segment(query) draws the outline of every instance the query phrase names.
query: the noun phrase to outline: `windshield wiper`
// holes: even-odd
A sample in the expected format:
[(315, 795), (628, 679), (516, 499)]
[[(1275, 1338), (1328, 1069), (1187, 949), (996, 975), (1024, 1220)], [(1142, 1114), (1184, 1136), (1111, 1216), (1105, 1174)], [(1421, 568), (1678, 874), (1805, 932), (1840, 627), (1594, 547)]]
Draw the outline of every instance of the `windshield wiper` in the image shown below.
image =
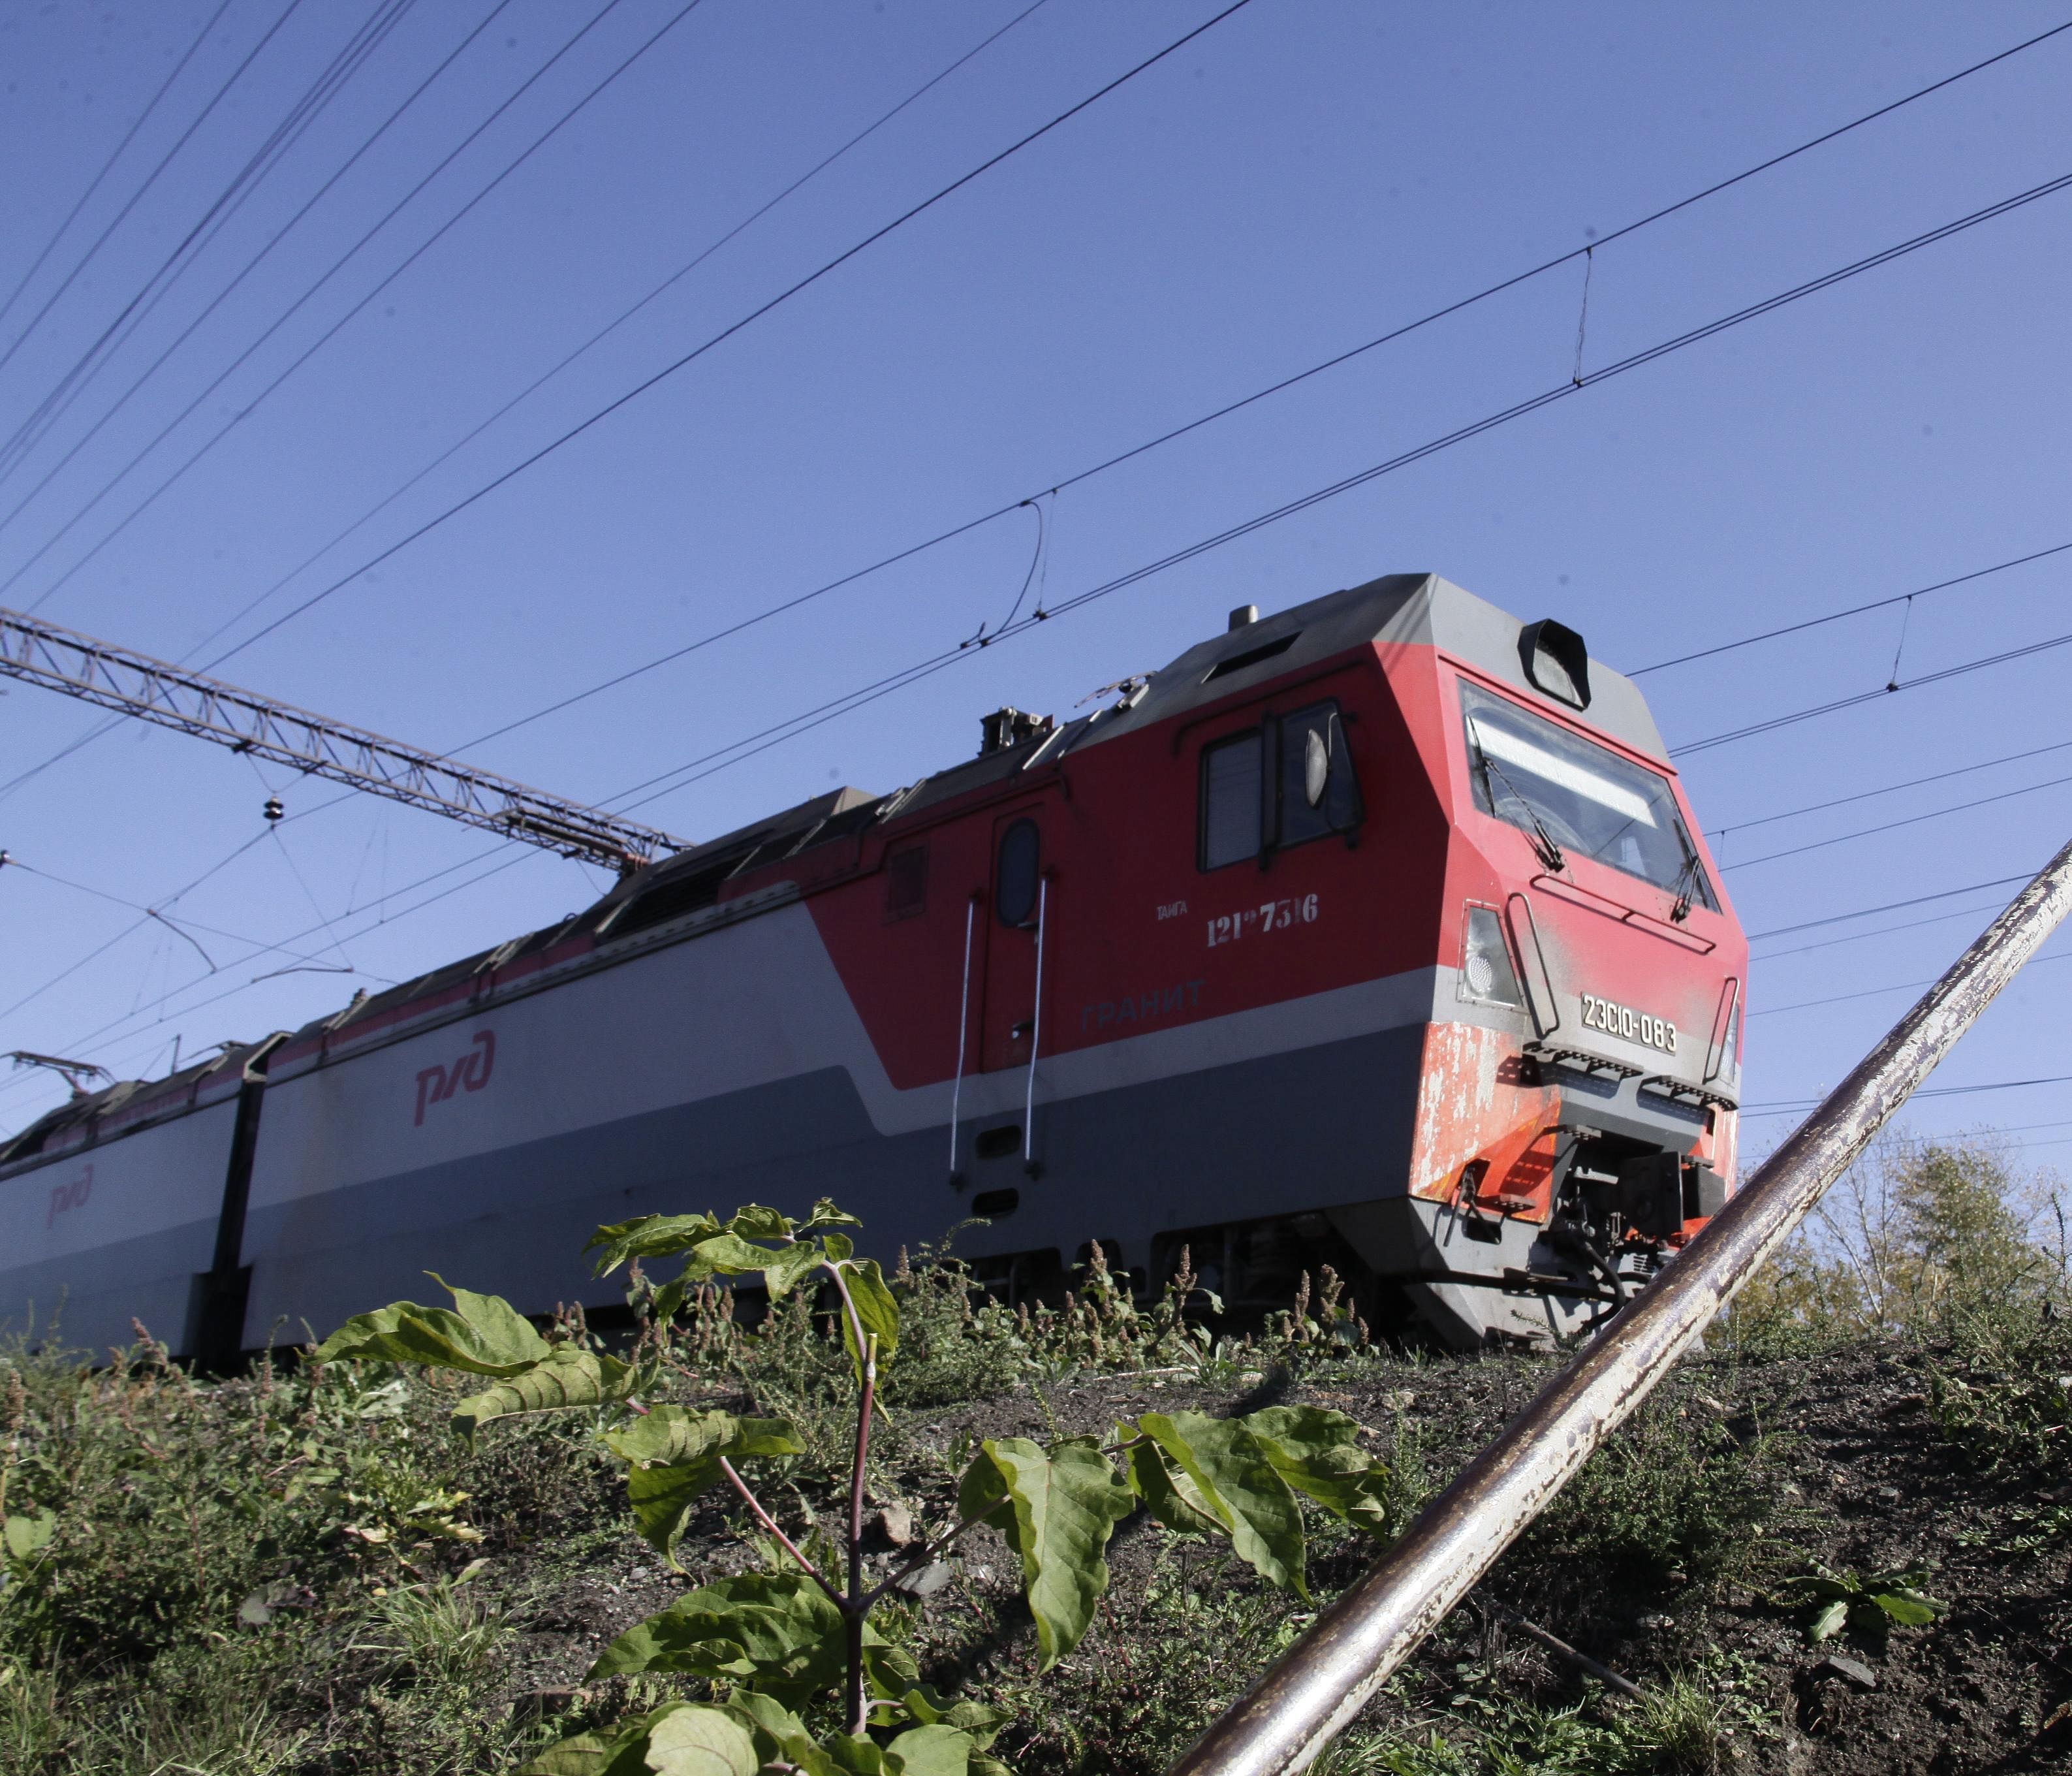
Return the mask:
[(1693, 903), (1693, 892), (1701, 882), (1701, 866), (1696, 853), (1684, 830), (1679, 819), (1671, 823), (1684, 854), (1685, 862), (1670, 887), (1675, 898), (1670, 914), (1671, 922), (1680, 924), (1687, 919)]
[(1523, 808), (1531, 825), (1533, 848), (1544, 868), (1552, 873), (1560, 873), (1566, 867), (1563, 851), (1544, 825), (1536, 809), (1490, 756), (1480, 739), (1476, 725), (1470, 720), (1469, 733), (1484, 775), (1484, 787), (1494, 809), (1497, 799), (1490, 781), (1492, 775), (1501, 780), (1511, 796)]

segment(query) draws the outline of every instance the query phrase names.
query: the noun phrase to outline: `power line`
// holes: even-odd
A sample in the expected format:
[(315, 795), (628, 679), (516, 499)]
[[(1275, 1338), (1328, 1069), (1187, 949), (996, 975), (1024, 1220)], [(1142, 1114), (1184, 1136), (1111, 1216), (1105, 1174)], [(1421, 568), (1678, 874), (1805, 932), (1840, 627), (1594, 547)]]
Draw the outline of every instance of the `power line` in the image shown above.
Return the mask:
[(2037, 872), (2029, 872), (1844, 913), (1749, 935), (1751, 943), (1776, 936), (1790, 935), (1893, 911), (1903, 910), (1942, 900), (2029, 881)]
[[(33, 612), (60, 590), (380, 294), (561, 129), (701, 2), (689, 0), (612, 72), (563, 115), (341, 316), (253, 399), (242, 404), (227, 423), (27, 606)], [(258, 338), (165, 426), (0, 586), (0, 591), (11, 586), (79, 523), (308, 301), (379, 231), (622, 2), (608, 0), (551, 57), (425, 176)]]
[[(1682, 346), (1709, 337), (1742, 320), (1770, 312), (1789, 301), (1827, 288), (1860, 270), (1890, 262), (1904, 253), (1948, 237), (1962, 228), (2008, 212), (2014, 208), (2061, 188), (2072, 178), (2054, 181), (1923, 235), (1780, 294), (1633, 356), (1585, 377), (1581, 384), (1568, 385), (1513, 407), (1359, 474), (1201, 542), (1063, 602), (1042, 617), (1032, 616), (1001, 632), (1001, 636), (1024, 633), (1037, 623), (1075, 609), (1148, 576), (1161, 567), (1186, 559), (1308, 506), (1375, 479), (1377, 475), (1480, 433), (1570, 393), (1662, 356)], [(730, 764), (844, 713), (944, 668), (965, 656), (962, 650), (951, 650), (877, 682), (767, 730), (756, 735), (639, 784), (612, 800), (620, 803), (642, 790), (654, 789), (642, 800), (648, 802), (684, 785), (684, 774), (712, 762), (713, 769), (726, 768), (715, 762), (723, 758)], [(1984, 883), (1848, 915), (1841, 915), (1758, 935), (1774, 935), (1866, 915), (1973, 892), (1999, 883)], [(631, 803), (632, 807), (643, 805), (642, 800)], [(2018, 881), (2027, 878), (2012, 878), (2006, 880)]]
[[(68, 451), (0, 521), (0, 530), (13, 522), (129, 403), (307, 216), (447, 69), (508, 6), (512, 0), (496, 0), (496, 4), (379, 125), (286, 222), (275, 229), (245, 265), (207, 304), (72, 444)], [(321, 280), (301, 298), (306, 302), (324, 282)], [(210, 239), (230, 220), (226, 216), (218, 224)], [(140, 314), (130, 327), (131, 334), (144, 319)], [(83, 383), (69, 399), (75, 399), (84, 390)], [(270, 331), (250, 349), (257, 350)], [(196, 401), (205, 398), (220, 380)], [(240, 364), (250, 354), (249, 351), (237, 360)], [(23, 447), (23, 453), (33, 446), (33, 440)], [(0, 479), (12, 470), (0, 471)]]
[[(2072, 29), (2072, 21), (2028, 39), (2008, 49), (1915, 90), (1852, 120), (1771, 157), (1612, 232), (1585, 249), (1572, 249), (1383, 334), (1267, 387), (1146, 441), (1075, 475), (1059, 479), (1048, 491), (1063, 491), (1299, 384), (1345, 364), (1366, 353), (1449, 316), (1565, 264), (1597, 247), (1609, 245), (1974, 75)], [(995, 510), (952, 527), (927, 540), (915, 544), (818, 588), (792, 598), (622, 673), (614, 676), (586, 689), (559, 700), (516, 721), (462, 744), (479, 744), (481, 741), (498, 737), (629, 680), (743, 631), (856, 582), (883, 569), (889, 567), (981, 527), (1014, 510), (1026, 502), (1017, 500)], [(307, 602), (258, 633), (269, 633), (335, 591), (390, 555), (424, 534), (426, 530), (445, 521), (508, 478), (521, 471), (538, 458), (536, 454), (458, 504), (448, 508), (430, 524), (404, 538), (390, 549), (359, 566), (348, 574), (315, 594)], [(69, 746), (5, 785), (0, 785), (0, 797), (107, 730), (108, 723), (91, 730)], [(46, 599), (171, 484), (171, 480), (162, 484), (85, 557), (42, 595)], [(280, 582), (232, 620), (233, 623), (279, 589)], [(227, 652), (210, 664), (219, 664), (231, 656)], [(1202, 30), (1212, 27), (1223, 14), (1213, 18)], [(326, 549), (334, 545), (343, 536), (358, 528), (357, 523)], [(238, 645), (240, 648), (259, 638), (258, 635)], [(638, 388), (620, 400), (623, 401), (641, 392)], [(310, 564), (307, 561), (293, 572), (298, 573)], [(549, 450), (557, 448), (559, 442), (547, 447)], [(593, 420), (585, 422), (586, 426), (602, 416), (593, 416)], [(185, 472), (185, 466), (171, 479)], [(1130, 79), (1139, 69), (1122, 78)], [(38, 599), (34, 609), (43, 601)], [(967, 179), (976, 175), (967, 175)], [(266, 391), (259, 398), (264, 400)]]
[[(2015, 1088), (2072, 1083), (2072, 1075), (2066, 1075), (1919, 1090), (1910, 1094), (1910, 1101), (1928, 1098), (1970, 1095)], [(1790, 1114), (1816, 1108), (1824, 1100), (1812, 1098), (1742, 1107), (1741, 1115), (1763, 1116)]]
[(1737, 870), (1795, 856), (1869, 836), (1874, 836), (1956, 813), (1962, 813), (2072, 782), (2072, 775), (1951, 806), (1777, 851), (1720, 866), (1724, 870)]
[[(565, 356), (551, 369), (536, 380), (495, 413), (451, 446), (445, 453), (421, 470), (366, 513), (273, 584), (271, 587), (205, 636), (196, 648), (191, 649), (184, 658), (191, 659), (194, 654), (198, 652), (253, 611), (257, 608), (317, 560), (355, 532), (395, 500), (408, 491), (526, 397), (608, 335), (611, 332), (693, 269), (828, 166), (857, 146), (945, 79), (950, 76), (1042, 6), (1046, 0), (1034, 0), (1034, 3), (1028, 6), (1007, 22), (1009, 22), (911, 93), (902, 100), (832, 153), (825, 157), (812, 168), (801, 177), (785, 187), (735, 227), (716, 240), (689, 260), (684, 266), (680, 267), (677, 271), (657, 286), (638, 302), (624, 310), (603, 329), (594, 334), (574, 352)], [(421, 245), (415, 253), (379, 285), (361, 298), (361, 301), (280, 376), (232, 421), (232, 426), (238, 422), (285, 380), (316, 350), (319, 348), (378, 294), (381, 289), (384, 288), (439, 237), (436, 234)], [(121, 725), (118, 720), (105, 721), (90, 728), (71, 744), (5, 785), (0, 785), (0, 797), (7, 795), (26, 781), (81, 748), (96, 738)], [(479, 202), (504, 177), (521, 163), (525, 156), (521, 155), (517, 161), (512, 162), (499, 176), (499, 181), (492, 181), (491, 184), (478, 194), (473, 200), (445, 225), (449, 228), (467, 212), (467, 209), (472, 208), (475, 204)], [(194, 466), (194, 462), (232, 428), (228, 425), (207, 443), (205, 446), (181, 468), (172, 479), (177, 479), (179, 475), (183, 475), (187, 469)], [(91, 559), (91, 553), (74, 565), (73, 569), (68, 570), (66, 576), (48, 589), (37, 602), (39, 605), (45, 598), (48, 598), (68, 578), (85, 565), (85, 561)], [(211, 391), (216, 384), (212, 384), (210, 389), (204, 389), (200, 397), (196, 397), (196, 401), (172, 422), (176, 426)], [(155, 448), (158, 442), (162, 442), (172, 426), (166, 427), (146, 450), (132, 461), (133, 468), (138, 461), (141, 461), (143, 456), (149, 454), (150, 449)], [(382, 222), (376, 224), (375, 229), (369, 232), (356, 247), (352, 249), (353, 252), (356, 252), (359, 245), (364, 245), (382, 225), (385, 224), (385, 222), (389, 219), (388, 217), (384, 217)], [(479, 744), (483, 739), (495, 738), (505, 730), (496, 730), (491, 734), (460, 743), (464, 746)], [(130, 518), (117, 527), (117, 530), (103, 539), (103, 543), (101, 545), (97, 545), (97, 549), (111, 540), (130, 521)], [(485, 128), (512, 101), (507, 101), (505, 106), (500, 106), (498, 113), (494, 113), (480, 128)], [(217, 656), (211, 664), (219, 664), (230, 657), (230, 652)], [(150, 498), (154, 500), (166, 490), (166, 487), (171, 484), (170, 479), (166, 483), (163, 484)], [(533, 145), (536, 149), (554, 133), (551, 130)], [(142, 505), (129, 516), (134, 519), (145, 508)], [(420, 183), (409, 195), (415, 196), (416, 191), (421, 189), (429, 180)], [(467, 140), (471, 142), (480, 134), (479, 127)], [(434, 169), (434, 175), (454, 157), (448, 155), (447, 161), (442, 162), (442, 168)], [(128, 469), (126, 468), (115, 478), (117, 482), (121, 479), (122, 475), (126, 475)], [(343, 258), (333, 267), (335, 272), (345, 261)], [(229, 371), (224, 372), (225, 377), (238, 367), (232, 364)], [(576, 39), (572, 39), (569, 46), (572, 47)], [(519, 89), (520, 94), (527, 88), (522, 87)], [(395, 209), (389, 212), (391, 217), (396, 213)], [(463, 148), (468, 145), (466, 142), (460, 146)], [(587, 104), (589, 102), (588, 97), (582, 103)], [(579, 39), (583, 33), (578, 32), (578, 39)], [(565, 122), (568, 119), (565, 117), (561, 121)], [(560, 127), (560, 123), (557, 123), (555, 130)], [(146, 506), (151, 502), (148, 500), (145, 503)], [(532, 84), (529, 80), (526, 83), (526, 87)], [(352, 253), (348, 253), (347, 259), (352, 257)], [(575, 109), (580, 109), (582, 107), (579, 105)], [(30, 564), (24, 563), (23, 569)], [(404, 201), (407, 203), (409, 199), (407, 196)], [(264, 338), (257, 343), (264, 343)], [(553, 61), (545, 65), (553, 66)], [(514, 101), (518, 94), (512, 96)], [(601, 19), (602, 12), (597, 16)], [(594, 92), (588, 97), (595, 97)], [(544, 73), (545, 67), (539, 72)], [(12, 584), (11, 579), (6, 583)], [(534, 79), (539, 78), (536, 73)], [(79, 516), (84, 516), (84, 511)], [(236, 652), (236, 650), (233, 649), (231, 652)]]
[(1781, 821), (1976, 772), (2072, 747), (2072, 741), (2053, 744), (1827, 800), (1708, 830), (1708, 837), (1714, 840)]
[[(549, 381), (575, 363), (744, 232), (1042, 7), (1047, 0), (1034, 0), (1032, 3), (911, 92), (663, 279), (380, 500), (205, 636), (195, 652), (224, 634), (488, 430)], [(500, 730), (460, 744), (471, 746), (509, 730)]]
[[(1120, 589), (1178, 561), (1184, 560), (1286, 516), (1372, 479), (1378, 475), (1457, 442), (1544, 405), (1556, 399), (1655, 360), (1682, 347), (1708, 337), (1741, 322), (1770, 311), (1799, 297), (1832, 286), (1836, 283), (1862, 271), (1887, 263), (1922, 246), (1938, 241), (1978, 223), (2002, 215), (2022, 204), (2048, 195), (2072, 182), (2072, 175), (2026, 192), (1905, 242), (1896, 247), (1876, 254), (1759, 303), (1749, 306), (1700, 328), (1694, 330), (1593, 373), (1581, 380), (1526, 401), (1457, 431), (1375, 467), (1259, 517), (1176, 553), (1161, 562), (1150, 565), (1070, 600), (1042, 618), (1033, 616), (1004, 631), (1003, 635), (1024, 633), (1038, 621), (1046, 620), (1049, 615), (1059, 615)], [(902, 684), (953, 663), (961, 655), (955, 652), (936, 656), (870, 688), (830, 705), (822, 705), (822, 710), (839, 713), (870, 701)], [(779, 724), (778, 729), (763, 730), (766, 735), (775, 735), (764, 743), (775, 745), (779, 738), (789, 738), (789, 732), (779, 731), (787, 727), (791, 731), (804, 731), (805, 726), (818, 726), (820, 720), (832, 719), (832, 713), (824, 714), (820, 712), (808, 712), (811, 720), (794, 717), (791, 724)], [(679, 767), (676, 775), (693, 767)], [(1930, 896), (1920, 898), (1930, 899), (1943, 897)], [(736, 747), (723, 750), (738, 750), (739, 742)], [(967, 175), (965, 182), (976, 175)], [(693, 766), (705, 760), (693, 761)], [(751, 738), (762, 740), (763, 735)], [(651, 784), (660, 779), (649, 779)], [(636, 786), (643, 789), (649, 785)], [(709, 754), (708, 758), (719, 756)], [(1967, 890), (1954, 892), (1976, 891)]]
[[(1251, 0), (1236, 0), (1207, 21), (1014, 143), (874, 232), (716, 334), (589, 416), (495, 478), (407, 533), (403, 538), (378, 553), (230, 649), (207, 664), (209, 670), (315, 606), (355, 579), (383, 562), (475, 504), (523, 472), (584, 434), (606, 417), (678, 372), (703, 355), (832, 272), (837, 268), (1059, 125), (1154, 64), (1169, 56), (1233, 13), (1251, 3)], [(35, 610), (125, 527), (200, 457), (199, 453), (137, 508), (29, 607)], [(297, 366), (290, 365), (289, 372), (260, 395), (261, 400)], [(4, 584), (10, 586), (27, 563)], [(216, 440), (204, 446), (204, 453)]]
[[(514, 849), (516, 854), (504, 857), (501, 860), (407, 906), (397, 914), (385, 916), (346, 935), (356, 937), (364, 935), (368, 931), (391, 924), (529, 860), (535, 853), (520, 848), (502, 845), (459, 861), (406, 884), (363, 907), (358, 918), (375, 907), (409, 894), (431, 882)], [(91, 1030), (66, 1040), (78, 1046), (88, 1043), (201, 984), (193, 980)], [(241, 964), (263, 955), (288, 953), (286, 948), (327, 928), (320, 923), (296, 932), (273, 944), (263, 946), (236, 960)], [(249, 990), (257, 982), (247, 981), (233, 985), (183, 1009), (180, 1014), (183, 1018)], [(8, 1083), (0, 1083), (0, 1096), (4, 1096), (12, 1087)], [(14, 1007), (0, 1013), (0, 1016), (8, 1015)], [(248, 845), (259, 842), (256, 837)]]
[(1997, 913), (2005, 902), (1995, 900), (1967, 906), (1920, 919), (1906, 921), (1782, 950), (1768, 952), (1753, 960), (1767, 964), (1788, 956), (1808, 954), (1897, 932), (1922, 928), (1982, 913)]
[[(151, 921), (156, 914), (147, 907), (142, 917), (96, 949), (5, 1008), (0, 1008), (0, 1018), (11, 1015)], [(159, 903), (160, 908), (176, 905), (182, 898), (261, 841), (264, 832), (242, 842), (221, 860)]]
[(222, 19), (232, 0), (220, 0), (217, 8), (127, 130), (3, 303), (0, 302), (0, 322), (4, 320), (99, 189), (129, 146)]
[[(30, 605), (31, 611), (46, 602), (298, 370), (421, 256), (702, 2), (689, 2), (572, 106), (339, 319), (103, 537)], [(323, 276), (327, 280), (379, 229), (620, 2), (606, 0), (603, 6), (389, 212)], [(35, 553), (18, 568), (0, 587), (10, 586), (143, 459), (295, 311), (292, 306), (241, 356), (205, 388)], [(119, 717), (101, 722), (0, 787), (0, 800), (121, 724)], [(208, 662), (205, 670), (220, 664), (238, 650), (232, 648)], [(313, 295), (325, 279), (319, 279), (295, 306)]]
[(2068, 22), (1868, 113), (1634, 221), (1591, 243), (1504, 278), (1056, 481), (1037, 493), (1004, 504), (802, 594), (796, 594), (689, 643), (557, 701), (464, 744), (479, 744), (583, 701), (960, 537), (1017, 511), (1042, 494), (1063, 491), (1219, 421), (1610, 245), (2071, 29)]
[(288, 4), (257, 43), (218, 88), (171, 147), (162, 155), (144, 180), (10, 346), (0, 356), (0, 369), (3, 369), (57, 303), (163, 172), (300, 6), (302, 0), (288, 0)]
[(78, 359), (0, 446), (0, 479), (4, 479), (73, 403), (220, 231), (395, 28), (416, 0), (383, 0), (373, 14), (362, 24), (261, 143), (220, 194)]
[[(1384, 476), (1757, 318), (2071, 187), (2069, 173), (1636, 352), (1577, 380), (1569, 380), (1380, 462), (1171, 553), (1002, 629), (990, 639), (995, 643), (1129, 587), (1145, 579)], [(937, 653), (878, 680), (649, 780), (642, 789), (701, 769), (742, 746), (742, 758), (938, 672), (971, 655), (959, 647)], [(2012, 651), (2008, 655), (1908, 681), (1913, 686), (2035, 651), (2052, 643)], [(640, 807), (670, 791), (660, 789), (630, 806)], [(1700, 743), (1716, 745), (1737, 734)]]
[(585, 434), (596, 426), (887, 236), (1157, 64), (1251, 3), (1251, 0), (1235, 0), (1214, 16), (919, 202), (627, 390), (337, 580), (258, 630), (211, 665), (251, 645), (309, 610), (360, 575), (384, 561)]
[[(1747, 1013), (1750, 1018), (1803, 1010), (1907, 990), (1916, 990), (1935, 985), (1938, 978), (1895, 984), (1753, 1010)], [(2072, 950), (2032, 958), (2029, 967), (2044, 962), (2072, 959)]]
[[(7, 868), (17, 869), (59, 886), (169, 923), (174, 923), (162, 910), (63, 876), (11, 856), (7, 858)], [(183, 915), (176, 926), (246, 944), (257, 952), (269, 948), (245, 934), (228, 930)], [(296, 960), (314, 963), (319, 957), (299, 955)], [(386, 978), (376, 976), (370, 977), (382, 980)]]
[[(1978, 671), (1992, 668), (2072, 643), (2072, 632), (1901, 681), (1894, 681), (1875, 689), (1831, 701), (1671, 749), (1672, 756), (1679, 758), (1773, 731), (1821, 716)], [(2072, 183), (2072, 176), (2053, 183), (2052, 190)]]
[(2066, 542), (1930, 585), (1902, 594), (1896, 594), (1706, 648), (1634, 670), (1625, 676), (1637, 677), (1838, 622), (1852, 617), (1901, 604), (2072, 550), (2072, 542)]

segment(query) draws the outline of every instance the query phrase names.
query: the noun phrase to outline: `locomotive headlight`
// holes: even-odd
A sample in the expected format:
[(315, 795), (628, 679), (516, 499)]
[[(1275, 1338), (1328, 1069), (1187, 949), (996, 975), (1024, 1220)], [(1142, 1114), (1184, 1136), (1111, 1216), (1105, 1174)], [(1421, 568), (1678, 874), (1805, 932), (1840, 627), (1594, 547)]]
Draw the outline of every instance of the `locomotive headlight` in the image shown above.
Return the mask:
[(1517, 1007), (1524, 1003), (1498, 914), (1494, 908), (1471, 904), (1467, 909), (1460, 985), (1463, 997)]

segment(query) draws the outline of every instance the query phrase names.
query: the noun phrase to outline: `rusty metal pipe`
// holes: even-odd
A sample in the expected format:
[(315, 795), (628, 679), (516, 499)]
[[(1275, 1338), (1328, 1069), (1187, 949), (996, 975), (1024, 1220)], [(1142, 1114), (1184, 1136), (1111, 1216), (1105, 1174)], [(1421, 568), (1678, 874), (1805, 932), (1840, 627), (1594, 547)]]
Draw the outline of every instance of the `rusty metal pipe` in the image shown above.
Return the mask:
[(2066, 846), (1678, 1256), (1474, 1460), (1396, 1544), (1173, 1766), (1170, 1776), (1277, 1776), (1302, 1770), (1345, 1726), (1551, 1500), (1601, 1441), (1631, 1413), (1748, 1279), (1770, 1257), (2072, 908), (2072, 845)]

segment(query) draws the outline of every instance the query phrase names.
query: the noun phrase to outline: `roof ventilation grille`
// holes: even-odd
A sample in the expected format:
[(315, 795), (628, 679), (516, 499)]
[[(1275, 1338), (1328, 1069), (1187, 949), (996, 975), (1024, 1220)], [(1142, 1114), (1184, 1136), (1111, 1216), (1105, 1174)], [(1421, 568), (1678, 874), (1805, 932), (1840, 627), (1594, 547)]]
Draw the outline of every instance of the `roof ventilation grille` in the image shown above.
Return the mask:
[(1293, 646), (1301, 632), (1297, 631), (1219, 660), (1205, 676), (1204, 682), (1209, 682), (1242, 671), (1283, 654)]

